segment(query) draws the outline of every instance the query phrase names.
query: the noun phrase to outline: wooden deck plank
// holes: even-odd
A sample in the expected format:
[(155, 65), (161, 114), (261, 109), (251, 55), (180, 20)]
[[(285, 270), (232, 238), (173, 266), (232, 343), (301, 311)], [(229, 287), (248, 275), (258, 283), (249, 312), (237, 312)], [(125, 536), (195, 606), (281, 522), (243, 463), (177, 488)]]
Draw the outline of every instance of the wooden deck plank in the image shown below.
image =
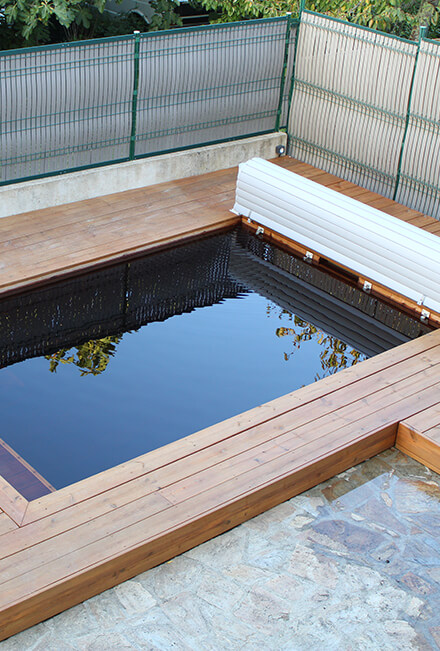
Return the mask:
[[(75, 203), (16, 216), (0, 219), (0, 242), (7, 242), (16, 238), (34, 234), (45, 233), (50, 234), (54, 227), (66, 227), (82, 225), (85, 229), (95, 224), (95, 220), (103, 217), (124, 219), (130, 215), (130, 211), (141, 210), (145, 216), (170, 208), (193, 209), (199, 200), (205, 199), (207, 195), (213, 198), (229, 189), (233, 189), (233, 184), (229, 184), (224, 190), (222, 185), (209, 193), (203, 188), (199, 188), (200, 184), (191, 192), (185, 192), (179, 181), (172, 192), (162, 190), (162, 186), (153, 186), (149, 194), (143, 189)], [(131, 196), (134, 191), (137, 195)]]
[[(164, 237), (164, 233), (173, 233), (176, 229), (176, 225), (185, 217), (184, 231), (190, 231), (203, 225), (207, 227), (217, 221), (218, 208), (214, 205), (213, 216), (211, 220), (200, 214), (200, 205), (198, 201), (189, 210), (186, 206), (176, 205), (167, 206), (146, 213), (145, 208), (141, 206), (130, 208), (110, 214), (106, 213), (95, 217), (92, 224), (79, 221), (69, 225), (69, 234), (74, 237), (78, 233), (87, 235), (86, 241), (79, 242), (80, 248), (74, 250), (79, 252), (90, 247), (89, 240), (98, 240), (105, 247), (107, 241), (112, 239), (111, 235), (114, 231), (119, 234), (127, 230), (127, 219), (130, 224), (130, 236), (135, 229), (144, 229), (148, 243), (148, 239), (157, 232), (158, 238)], [(34, 259), (38, 262), (44, 258), (40, 245), (42, 241), (49, 242), (48, 253), (63, 247), (62, 241), (65, 236), (65, 226), (61, 225), (39, 233), (25, 234), (13, 240), (0, 244), (0, 250), (3, 260), (5, 256), (13, 256), (15, 260), (22, 249), (24, 258), (34, 251)], [(222, 221), (234, 219), (231, 214), (226, 214), (222, 213)], [(163, 209), (167, 209), (167, 220), (163, 219)]]
[(116, 212), (122, 209), (144, 206), (146, 210), (154, 210), (156, 206), (166, 205), (170, 198), (172, 199), (171, 205), (179, 205), (180, 203), (191, 202), (195, 197), (206, 194), (207, 188), (212, 196), (221, 191), (226, 181), (228, 187), (234, 188), (231, 182), (231, 169), (227, 169), (200, 176), (195, 176), (137, 189), (128, 190), (121, 192), (44, 209), (40, 209), (0, 219), (0, 242), (4, 239), (6, 229), (6, 237), (14, 233), (14, 227), (26, 231), (33, 232), (37, 223), (40, 230), (44, 225), (51, 229), (51, 224), (56, 217), (57, 223), (68, 223), (72, 220), (85, 218), (89, 220), (93, 217), (92, 210), (99, 214)]
[[(20, 494), (11, 484), (0, 475), (0, 507), (16, 524), (21, 525), (27, 508), (29, 503), (27, 499)], [(1, 546), (0, 548), (0, 556), (1, 554)]]
[[(62, 255), (54, 258), (42, 259), (41, 264), (36, 263), (28, 273), (26, 280), (17, 280), (16, 271), (11, 271), (0, 276), (4, 284), (0, 286), (0, 293), (21, 290), (48, 280), (55, 280), (85, 270), (89, 270), (105, 264), (123, 260), (137, 253), (141, 254), (153, 250), (192, 239), (231, 227), (237, 223), (237, 219), (228, 215), (223, 215), (212, 224), (195, 227), (190, 230), (180, 228), (178, 237), (176, 234), (176, 229), (168, 230), (163, 229), (153, 237), (149, 244), (135, 236), (127, 237), (122, 240), (114, 235), (106, 248), (101, 245)], [(27, 251), (22, 258), (24, 265), (28, 259), (32, 258), (31, 251)], [(11, 264), (14, 257), (10, 257)]]
[[(1, 608), (20, 602), (38, 593), (43, 593), (60, 578), (61, 573), (67, 578), (79, 576), (109, 557), (116, 557), (126, 552), (161, 539), (166, 532), (173, 528), (176, 534), (188, 519), (195, 521), (201, 518), (205, 512), (218, 506), (218, 487), (211, 491), (206, 490), (194, 498), (167, 508), (147, 518), (142, 519), (142, 512), (137, 510), (125, 515), (124, 519), (115, 524), (116, 530), (108, 529), (102, 533), (103, 538), (98, 539), (60, 558), (52, 558), (40, 568), (27, 572), (2, 585), (2, 599)], [(234, 500), (235, 496), (245, 492), (244, 485), (221, 486), (226, 492), (222, 501)], [(105, 539), (105, 553), (109, 555), (103, 560), (103, 539)], [(249, 490), (256, 493), (256, 488), (253, 482)], [(29, 580), (32, 587), (29, 589)], [(176, 555), (174, 549), (172, 555)], [(88, 540), (83, 538), (84, 543)]]
[(440, 403), (439, 405), (435, 405), (431, 408), (426, 410), (423, 412), (413, 416), (412, 418), (407, 420), (405, 424), (414, 429), (421, 433), (425, 433), (429, 429), (438, 425), (440, 425)]
[[(68, 222), (69, 234), (74, 235), (77, 233), (92, 233), (101, 226), (118, 224), (121, 222), (125, 227), (127, 224), (127, 219), (132, 219), (134, 223), (141, 218), (145, 218), (157, 214), (157, 210), (147, 209), (137, 206), (126, 206), (120, 209), (110, 210), (105, 204), (98, 212), (95, 208), (93, 221), (92, 225), (85, 223), (83, 215), (76, 215), (77, 220)], [(9, 240), (3, 240), (0, 244), (0, 251), (2, 255), (18, 251), (22, 248), (49, 241), (48, 240), (57, 242), (65, 235), (66, 229), (66, 223), (58, 223), (63, 220), (57, 219), (50, 222), (46, 229), (42, 229), (37, 232), (20, 231), (14, 230), (13, 235), (8, 233)], [(170, 208), (175, 211), (184, 209), (183, 203), (177, 207), (175, 198), (170, 198), (169, 201), (164, 202), (165, 205), (161, 206), (161, 210)]]
[[(232, 502), (225, 507), (215, 508), (214, 515), (205, 509), (209, 506), (208, 491), (203, 491), (202, 502), (194, 512), (186, 508), (185, 513), (187, 519), (180, 529), (173, 519), (176, 515), (176, 511), (170, 512), (169, 508), (159, 514), (156, 519), (164, 518), (162, 527), (171, 525), (175, 529), (169, 546), (164, 545), (169, 529), (158, 533), (155, 540), (151, 540), (151, 532), (154, 528), (151, 518), (141, 524), (137, 523), (110, 535), (106, 534), (106, 551), (111, 552), (115, 544), (114, 558), (108, 558), (102, 565), (102, 543), (92, 543), (97, 549), (87, 549), (86, 563), (93, 562), (94, 554), (101, 559), (93, 566), (87, 564), (87, 582), (79, 569), (84, 560), (69, 558), (68, 570), (69, 576), (57, 583), (51, 583), (39, 593), (34, 592), (31, 596), (28, 591), (25, 605), (20, 601), (20, 617), (17, 621), (18, 610), (11, 605), (5, 613), (8, 623), (4, 630), (6, 635), (17, 626), (21, 627), (23, 622), (32, 623), (42, 607), (45, 613), (50, 613), (52, 608), (66, 607), (79, 592), (84, 598), (108, 586), (109, 573), (112, 568), (114, 582), (114, 563), (123, 568), (122, 573), (117, 576), (121, 580), (166, 558), (162, 554), (179, 553), (183, 550), (182, 545), (194, 544), (194, 540), (202, 541), (196, 535), (210, 537), (236, 523), (232, 516), (233, 509), (237, 507), (237, 502)], [(271, 485), (262, 486), (266, 493), (263, 501), (261, 491), (255, 491), (253, 485), (250, 496), (239, 491), (238, 502), (241, 506), (241, 511), (236, 517), (241, 518), (246, 504), (246, 514), (251, 515), (272, 505), (267, 496), (269, 492), (273, 500), (280, 500), (280, 494), (285, 495), (305, 488), (308, 483), (294, 482), (290, 474), (285, 489), (288, 493), (281, 491), (281, 484), (286, 479), (277, 477), (275, 494)], [(303, 482), (316, 482), (318, 478), (324, 478), (328, 472), (333, 473), (336, 467), (343, 469), (344, 465), (337, 465), (334, 454), (330, 463), (328, 455), (323, 459), (315, 460), (315, 473), (311, 474), (309, 463), (306, 474), (303, 467)], [(381, 431), (381, 441), (374, 440), (375, 447), (370, 445), (367, 455), (376, 452), (389, 446), (394, 439), (395, 432), (392, 424), (383, 436)], [(135, 533), (142, 536), (142, 543), (132, 551), (127, 549), (127, 540), (133, 543)], [(50, 581), (57, 575), (58, 569), (45, 567), (44, 582)], [(418, 404), (418, 409), (426, 407), (427, 393), (423, 391), (424, 401)], [(354, 458), (361, 460), (364, 453), (358, 451), (356, 456), (350, 459), (350, 464)], [(19, 586), (15, 580), (13, 593), (9, 592), (9, 597), (13, 597)], [(268, 478), (267, 467), (264, 467), (262, 477), (266, 482)], [(237, 485), (231, 487), (233, 497), (237, 496)], [(222, 498), (233, 499), (222, 490)], [(438, 388), (433, 393), (432, 399), (437, 400)], [(347, 463), (346, 453), (344, 461), (339, 457), (339, 464)], [(215, 522), (206, 526), (210, 516)], [(24, 575), (22, 589), (27, 590)], [(326, 470), (319, 469), (319, 463), (324, 464)], [(190, 530), (188, 523), (188, 517), (192, 518)], [(200, 524), (203, 520), (203, 534), (200, 530)], [(401, 405), (396, 413), (402, 414)], [(218, 500), (218, 489), (214, 493)], [(193, 529), (198, 527), (199, 534)], [(200, 505), (203, 509), (200, 517)], [(236, 484), (236, 477), (231, 481)], [(224, 515), (227, 508), (227, 519)], [(180, 536), (182, 529), (185, 535)], [(341, 437), (337, 441), (341, 445)], [(372, 415), (377, 420), (377, 414)], [(149, 538), (144, 538), (148, 532)], [(155, 551), (149, 548), (153, 545)], [(260, 464), (256, 469), (261, 470)], [(238, 490), (242, 491), (243, 485)], [(365, 444), (364, 438), (361, 444)]]
[[(234, 500), (245, 492), (255, 492), (261, 484), (276, 480), (279, 476), (290, 475), (297, 464), (307, 465), (317, 458), (324, 458), (334, 449), (345, 448), (356, 440), (362, 439), (366, 432), (377, 431), (378, 426), (382, 429), (395, 424), (396, 408), (389, 406), (386, 413), (379, 420), (377, 414), (371, 414), (365, 420), (359, 434), (359, 428), (355, 433), (352, 426), (346, 424), (325, 446), (315, 440), (310, 441), (299, 449), (284, 451), (273, 446), (271, 455), (256, 457), (247, 453), (244, 468), (227, 462), (228, 473), (220, 472), (217, 476), (212, 472), (199, 476), (193, 488), (185, 481), (185, 492), (180, 486), (172, 492), (162, 488), (156, 493), (167, 500), (168, 507), (161, 510), (155, 515), (151, 515), (144, 503), (147, 498), (143, 498), (102, 519), (100, 528), (92, 521), (51, 541), (36, 546), (39, 564), (34, 557), (34, 566), (29, 568), (29, 555), (20, 553), (13, 556), (1, 567), (2, 587), (0, 599), (0, 606), (23, 597), (23, 591), (28, 591), (27, 579), (31, 581), (34, 591), (42, 589), (56, 579), (62, 567), (67, 564), (71, 572), (81, 572), (102, 555), (102, 539), (106, 539), (107, 553), (120, 553), (120, 546), (143, 544), (146, 530), (150, 539), (159, 536), (171, 525), (178, 526), (191, 517), (197, 517), (206, 507), (207, 494), (211, 496), (208, 507), (218, 502), (220, 494), (222, 500)], [(170, 499), (173, 504), (184, 504), (184, 510), (174, 516), (168, 512)], [(425, 392), (422, 404), (436, 399), (438, 384), (433, 390)], [(60, 545), (65, 553), (54, 558)], [(346, 463), (353, 465), (350, 455), (346, 455)], [(11, 572), (13, 576), (12, 583), (10, 577)]]
[[(287, 433), (291, 435), (289, 441), (285, 434), (276, 444), (268, 443), (255, 450), (248, 450), (238, 457), (216, 466), (200, 472), (169, 487), (161, 489), (161, 494), (171, 503), (176, 504), (201, 494), (208, 490), (216, 488), (225, 496), (225, 484), (229, 481), (237, 483), (239, 476), (242, 480), (248, 473), (258, 473), (267, 480), (278, 474), (288, 473), (295, 462), (307, 465), (315, 458), (328, 456), (338, 446), (346, 447), (347, 457), (352, 443), (358, 440), (360, 433), (378, 431), (395, 424), (405, 406), (406, 400), (398, 400), (394, 403), (389, 403), (379, 416), (369, 410), (368, 415), (353, 422), (346, 423), (339, 415), (334, 414), (330, 417), (323, 417), (312, 424), (321, 431), (317, 438), (310, 437), (310, 425), (295, 427)], [(426, 389), (424, 400), (431, 402), (436, 399), (435, 392), (440, 388), (440, 383), (436, 382), (430, 390)], [(354, 464), (350, 462), (350, 467)]]
[[(292, 484), (292, 477), (282, 478), (274, 485), (263, 486), (258, 494), (244, 495), (238, 500), (205, 510), (202, 517), (191, 518), (179, 528), (165, 531), (164, 535), (153, 541), (147, 541), (133, 550), (129, 549), (89, 568), (87, 583), (81, 575), (71, 575), (68, 579), (54, 583), (44, 593), (34, 594), (18, 607), (15, 603), (4, 611), (5, 625), (0, 634), (6, 637), (21, 629), (39, 621), (37, 613), (46, 612), (48, 617), (66, 608), (79, 593), (85, 599), (133, 576), (170, 558), (170, 554), (177, 555), (235, 526), (243, 521), (243, 516), (247, 518), (253, 517), (279, 503), (280, 492), (288, 498), (310, 487), (310, 482), (321, 481), (335, 472), (341, 472), (345, 466), (343, 458), (339, 454), (327, 459), (318, 459), (312, 467), (312, 480), (309, 469), (299, 469)], [(359, 460), (372, 456), (389, 447), (394, 439), (394, 431), (382, 434), (381, 439), (376, 436), (367, 448), (367, 440), (363, 438), (362, 447), (357, 456)]]
[(7, 533), (18, 529), (18, 525), (0, 508), (0, 537)]
[(424, 432), (424, 436), (432, 441), (437, 445), (440, 445), (440, 425), (438, 424), (428, 429)]
[(422, 214), (414, 216), (410, 215), (405, 221), (414, 225), (422, 228), (431, 224), (432, 224), (432, 218), (426, 216)]
[[(67, 253), (63, 234), (61, 233), (51, 239), (50, 246), (43, 247), (40, 242), (33, 242), (29, 244), (21, 240), (17, 248), (12, 247), (5, 251), (0, 252), (3, 263), (11, 265), (9, 278), (16, 276), (11, 264), (26, 264), (27, 258), (32, 257), (35, 266), (44, 271), (46, 264), (48, 268), (58, 268), (63, 258), (73, 263), (89, 259), (94, 260), (142, 245), (147, 245), (153, 235), (155, 241), (172, 238), (176, 229), (171, 219), (164, 222), (162, 213), (155, 213), (150, 216), (148, 228), (144, 225), (146, 220), (143, 214), (138, 215), (132, 213), (130, 223), (130, 234), (126, 234), (127, 225), (123, 219), (106, 223), (105, 219), (91, 230), (84, 234), (81, 245), (73, 252)], [(182, 232), (182, 236), (194, 231), (201, 232), (206, 226), (205, 217), (198, 212), (197, 216), (190, 215), (178, 208), (168, 210), (168, 218), (185, 219), (186, 227)], [(226, 223), (234, 222), (234, 218), (230, 215), (226, 215)], [(125, 235), (121, 243), (121, 237)], [(217, 228), (217, 219), (215, 224)]]
[(438, 223), (431, 223), (423, 227), (427, 232), (430, 232), (436, 235), (440, 235), (440, 224)]

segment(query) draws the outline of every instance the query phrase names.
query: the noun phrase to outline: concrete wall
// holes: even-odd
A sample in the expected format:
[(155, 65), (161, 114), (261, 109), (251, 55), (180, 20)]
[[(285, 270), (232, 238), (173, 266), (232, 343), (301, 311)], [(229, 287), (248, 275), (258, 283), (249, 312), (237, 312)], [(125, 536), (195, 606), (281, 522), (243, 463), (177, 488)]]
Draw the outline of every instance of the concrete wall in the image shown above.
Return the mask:
[(275, 147), (280, 144), (286, 145), (286, 133), (273, 133), (204, 147), (156, 156), (140, 160), (97, 168), (0, 187), (0, 217), (4, 217), (30, 211), (64, 204), (123, 191), (202, 174), (235, 166), (255, 156), (270, 159), (276, 156)]

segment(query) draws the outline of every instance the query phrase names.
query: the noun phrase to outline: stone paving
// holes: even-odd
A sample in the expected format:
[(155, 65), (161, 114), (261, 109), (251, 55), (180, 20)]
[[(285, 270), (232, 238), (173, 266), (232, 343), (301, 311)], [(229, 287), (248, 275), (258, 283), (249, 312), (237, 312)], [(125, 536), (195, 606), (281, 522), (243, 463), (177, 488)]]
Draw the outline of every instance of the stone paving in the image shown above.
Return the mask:
[(0, 651), (42, 650), (46, 651), (143, 649), (212, 651), (233, 650), (259, 651), (270, 650), (367, 650), (440, 649), (440, 477), (396, 450), (390, 450), (180, 556), (0, 644)]

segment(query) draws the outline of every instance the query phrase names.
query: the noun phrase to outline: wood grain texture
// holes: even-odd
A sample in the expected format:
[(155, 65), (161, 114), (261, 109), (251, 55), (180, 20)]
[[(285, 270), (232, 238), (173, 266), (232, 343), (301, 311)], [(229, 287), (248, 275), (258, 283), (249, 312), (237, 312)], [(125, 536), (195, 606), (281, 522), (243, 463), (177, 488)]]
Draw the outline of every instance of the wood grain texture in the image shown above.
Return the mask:
[(6, 513), (16, 524), (21, 525), (27, 508), (29, 503), (27, 499), (22, 496), (10, 483), (1, 476), (0, 477), (0, 509)]
[[(440, 473), (440, 437), (436, 438), (431, 432), (421, 433), (408, 424), (412, 419), (408, 420), (399, 424), (395, 446), (400, 450), (409, 456), (418, 461), (437, 473)], [(440, 429), (436, 431), (440, 434)]]
[[(402, 450), (430, 466), (440, 465), (440, 441), (434, 437), (440, 406), (440, 329), (349, 369), (73, 485), (29, 502), (5, 480), (0, 478), (0, 640), (53, 615), (217, 535), (397, 443)], [(0, 270), (0, 291), (10, 292), (30, 283), (43, 282), (144, 250), (165, 246), (177, 240), (229, 227), (238, 221), (228, 212), (233, 202), (236, 173), (234, 169), (0, 220), (0, 259), (6, 263)], [(276, 163), (432, 232), (440, 233), (439, 222), (308, 165), (284, 157)], [(416, 424), (425, 428), (423, 432), (414, 430)]]
[(2, 509), (0, 509), (0, 537), (5, 534), (15, 530), (19, 527)]
[(440, 425), (440, 405), (434, 405), (433, 407), (422, 412), (405, 421), (405, 423), (409, 428), (421, 433), (425, 433)]

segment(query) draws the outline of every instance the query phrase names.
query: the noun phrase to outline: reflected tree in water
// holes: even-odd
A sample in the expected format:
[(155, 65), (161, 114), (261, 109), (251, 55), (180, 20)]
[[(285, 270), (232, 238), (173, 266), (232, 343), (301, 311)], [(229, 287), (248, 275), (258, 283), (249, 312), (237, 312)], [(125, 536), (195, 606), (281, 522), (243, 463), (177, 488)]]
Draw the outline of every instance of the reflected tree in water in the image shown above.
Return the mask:
[(59, 364), (72, 364), (77, 367), (80, 371), (81, 376), (91, 375), (95, 376), (99, 375), (105, 371), (111, 358), (115, 354), (117, 344), (121, 341), (122, 337), (114, 336), (108, 336), (103, 338), (88, 341), (78, 346), (66, 349), (61, 349), (51, 355), (46, 355), (45, 358), (50, 362), (49, 369), (52, 372), (56, 372)]
[[(289, 337), (293, 348), (290, 353), (284, 352), (284, 358), (287, 362), (301, 346), (305, 342), (313, 340), (321, 347), (320, 358), (321, 367), (324, 372), (323, 377), (354, 365), (365, 358), (359, 351), (350, 348), (346, 343), (335, 337), (327, 334), (319, 328), (285, 310), (280, 310), (279, 315), (280, 319), (288, 318), (289, 327), (281, 326), (275, 330), (277, 337)], [(110, 360), (115, 354), (118, 343), (122, 340), (122, 336), (108, 336), (103, 338), (91, 340), (75, 347), (61, 349), (55, 353), (44, 356), (50, 363), (49, 368), (50, 372), (56, 372), (60, 364), (67, 364), (76, 366), (80, 371), (81, 376), (91, 375), (96, 376), (102, 374), (106, 369)], [(280, 309), (274, 306), (267, 305), (268, 314), (274, 309)], [(314, 380), (318, 380), (322, 377), (317, 375)]]
[[(291, 342), (293, 346), (293, 350), (289, 353), (284, 352), (284, 358), (287, 362), (301, 346), (305, 342), (313, 340), (321, 346), (320, 359), (321, 367), (324, 372), (323, 377), (327, 375), (334, 374), (340, 370), (347, 368), (356, 364), (364, 359), (362, 353), (349, 347), (346, 343), (335, 337), (327, 334), (317, 327), (284, 310), (279, 314), (280, 318), (287, 317), (292, 323), (294, 327), (280, 327), (275, 330), (278, 337), (291, 337)], [(319, 373), (314, 380), (322, 379)]]

